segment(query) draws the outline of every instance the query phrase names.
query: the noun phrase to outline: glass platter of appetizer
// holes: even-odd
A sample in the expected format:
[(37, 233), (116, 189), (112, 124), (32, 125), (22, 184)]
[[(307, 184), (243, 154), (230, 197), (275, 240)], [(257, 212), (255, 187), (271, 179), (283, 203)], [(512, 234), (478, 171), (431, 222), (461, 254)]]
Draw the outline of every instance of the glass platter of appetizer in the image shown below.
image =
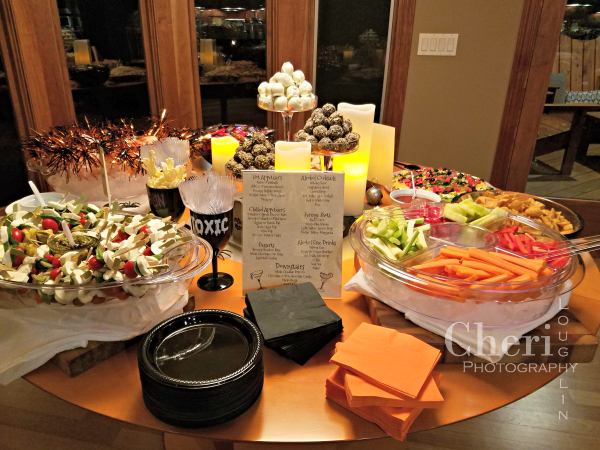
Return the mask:
[[(37, 303), (73, 305), (99, 304), (116, 299), (124, 300), (130, 297), (141, 297), (161, 284), (187, 280), (202, 272), (210, 263), (213, 254), (210, 245), (196, 236), (182, 224), (171, 223), (168, 218), (158, 218), (151, 214), (135, 215), (119, 211), (117, 201), (110, 207), (100, 208), (92, 204), (85, 204), (82, 198), (78, 200), (51, 202), (33, 211), (19, 211), (18, 206), (0, 221), (0, 288), (24, 295), (35, 295)], [(63, 220), (70, 229), (74, 242), (68, 240), (61, 228)]]

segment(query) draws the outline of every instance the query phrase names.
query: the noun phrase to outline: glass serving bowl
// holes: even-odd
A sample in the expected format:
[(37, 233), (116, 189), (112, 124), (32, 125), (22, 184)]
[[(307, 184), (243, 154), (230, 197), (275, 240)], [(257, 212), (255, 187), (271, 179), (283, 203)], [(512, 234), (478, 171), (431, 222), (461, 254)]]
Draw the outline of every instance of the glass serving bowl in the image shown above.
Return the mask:
[(295, 109), (289, 106), (287, 109), (283, 110), (276, 109), (267, 107), (261, 100), (260, 95), (257, 95), (257, 104), (259, 108), (271, 112), (290, 113), (312, 111), (318, 104), (318, 97), (315, 95), (313, 101), (310, 107), (303, 109)]
[(177, 231), (184, 237), (189, 237), (188, 241), (179, 243), (168, 250), (160, 259), (160, 263), (169, 265), (168, 269), (154, 275), (142, 276), (116, 281), (93, 284), (89, 283), (80, 285), (62, 284), (56, 285), (19, 282), (0, 279), (0, 288), (17, 291), (21, 294), (34, 293), (39, 290), (49, 295), (53, 295), (59, 291), (65, 291), (73, 295), (77, 292), (85, 295), (91, 291), (99, 291), (99, 296), (109, 300), (119, 297), (123, 291), (131, 293), (144, 287), (142, 292), (155, 286), (167, 283), (174, 283), (189, 280), (205, 270), (212, 260), (212, 247), (204, 240), (197, 237), (188, 228), (181, 228)]
[(451, 223), (431, 224), (431, 230), (424, 233), (428, 248), (397, 261), (392, 261), (371, 248), (370, 244), (365, 238), (365, 229), (375, 217), (385, 217), (389, 212), (378, 212), (374, 210), (357, 220), (350, 229), (349, 239), (364, 272), (372, 287), (377, 293), (377, 299), (402, 312), (415, 312), (447, 323), (460, 322), (480, 322), (486, 327), (514, 325), (532, 321), (544, 315), (550, 308), (556, 298), (561, 296), (561, 306), (566, 306), (568, 295), (583, 279), (585, 271), (577, 256), (571, 255), (562, 268), (552, 268), (552, 275), (525, 282), (481, 283), (469, 282), (417, 270), (410, 268), (439, 256), (441, 248), (451, 246), (461, 248), (475, 247), (491, 252), (506, 252), (498, 246), (498, 238), (487, 229), (463, 224)]

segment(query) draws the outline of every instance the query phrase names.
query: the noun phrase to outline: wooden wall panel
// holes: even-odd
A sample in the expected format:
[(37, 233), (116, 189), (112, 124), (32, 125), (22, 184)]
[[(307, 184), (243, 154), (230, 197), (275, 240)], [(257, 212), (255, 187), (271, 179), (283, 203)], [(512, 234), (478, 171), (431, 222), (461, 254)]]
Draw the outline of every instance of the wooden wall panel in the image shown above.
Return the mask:
[(525, 2), (512, 72), (492, 174), (490, 182), (498, 188), (517, 191), (524, 191), (533, 155), (539, 122), (547, 92), (548, 83), (556, 55), (557, 44), (560, 48), (559, 69), (562, 73), (563, 58), (570, 53), (570, 42), (565, 41), (560, 34), (560, 29), (565, 10), (566, 0), (532, 0)]
[(582, 70), (582, 90), (586, 91), (595, 89), (595, 83), (594, 79), (595, 75), (595, 54), (596, 40), (589, 40), (587, 41), (583, 41)]
[(577, 91), (583, 90), (582, 84), (583, 72), (583, 41), (579, 40), (572, 40), (571, 45), (571, 61), (570, 90)]
[(54, 126), (68, 124), (76, 121), (67, 69), (65, 52), (60, 27), (56, 0), (0, 0), (0, 42), (5, 61), (8, 81), (20, 135), (24, 137), (30, 134), (31, 129), (46, 130)]
[(388, 70), (382, 124), (395, 127), (396, 141), (396, 151), (398, 151), (406, 93), (414, 20), (416, 5), (416, 0), (396, 0), (394, 6), (390, 48), (389, 49)]
[[(315, 0), (267, 0), (267, 76), (270, 77), (281, 69), (282, 64), (288, 61), (292, 63), (295, 69), (301, 70), (305, 73), (306, 79), (312, 83), (314, 46), (315, 12)], [(283, 140), (283, 123), (280, 113), (268, 113), (268, 126), (277, 130), (277, 140)], [(310, 113), (298, 113), (293, 116), (292, 131), (294, 132), (304, 125)]]
[(565, 73), (566, 77), (566, 86), (569, 86), (569, 91), (571, 84), (571, 40), (568, 36), (561, 34), (559, 40), (559, 51), (560, 55), (559, 64), (559, 73)]
[(140, 0), (140, 9), (148, 74), (149, 95), (152, 114), (159, 115), (163, 108), (167, 110), (167, 116), (175, 126), (186, 126), (197, 128), (202, 126), (198, 58), (193, 0)]

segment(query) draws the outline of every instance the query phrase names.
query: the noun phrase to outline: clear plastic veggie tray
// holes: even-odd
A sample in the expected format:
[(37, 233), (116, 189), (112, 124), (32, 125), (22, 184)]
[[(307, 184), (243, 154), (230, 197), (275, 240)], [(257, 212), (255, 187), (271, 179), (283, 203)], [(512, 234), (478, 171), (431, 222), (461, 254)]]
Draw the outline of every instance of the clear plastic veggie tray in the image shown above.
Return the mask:
[[(52, 305), (73, 304), (81, 306), (90, 303), (98, 304), (115, 299), (124, 300), (130, 297), (141, 297), (159, 285), (167, 283), (176, 283), (189, 280), (203, 271), (210, 263), (212, 259), (212, 247), (204, 240), (199, 238), (186, 228), (176, 228), (178, 234), (177, 239), (165, 243), (163, 248), (156, 254), (148, 253), (147, 260), (155, 257), (162, 270), (156, 271), (135, 267), (136, 275), (115, 277), (107, 280), (102, 280), (102, 272), (93, 272), (99, 274), (86, 282), (76, 283), (59, 282), (54, 284), (32, 282), (32, 274), (29, 275), (29, 282), (25, 282), (6, 279), (0, 279), (0, 288), (22, 295), (30, 296), (37, 296), (38, 303), (42, 303), (39, 298)], [(137, 257), (136, 264), (145, 257), (140, 253), (145, 248), (141, 248)], [(118, 211), (119, 216), (134, 216), (130, 214)], [(84, 258), (80, 265), (89, 264), (90, 260), (88, 255), (87, 264)], [(172, 223), (168, 223), (175, 229), (177, 224)], [(62, 269), (57, 270), (64, 270), (65, 265), (63, 261)], [(139, 239), (143, 245), (145, 240)], [(150, 240), (147, 245), (150, 250)], [(146, 267), (152, 269), (152, 265)], [(61, 256), (55, 255), (57, 259)]]
[[(474, 270), (481, 270), (479, 257), (504, 260), (499, 254), (513, 258), (519, 258), (521, 263), (528, 258), (501, 248), (498, 235), (492, 231), (501, 229), (509, 222), (519, 221), (535, 230), (539, 236), (547, 239), (564, 240), (562, 236), (541, 224), (519, 216), (501, 219), (489, 225), (491, 229), (456, 223), (434, 223), (426, 225), (420, 248), (413, 248), (404, 255), (393, 259), (373, 243), (374, 223), (381, 229), (383, 221), (399, 217), (398, 207), (387, 207), (368, 212), (354, 223), (349, 234), (350, 242), (356, 253), (361, 266), (372, 286), (380, 294), (377, 299), (403, 312), (413, 311), (446, 322), (481, 322), (484, 327), (504, 326), (524, 323), (537, 319), (547, 312), (556, 298), (562, 296), (561, 306), (565, 307), (570, 291), (580, 283), (584, 275), (584, 268), (576, 255), (568, 255), (560, 268), (546, 265), (534, 275), (529, 273), (533, 271), (516, 264), (526, 276), (510, 276), (516, 281), (502, 281), (503, 267), (515, 268), (501, 263), (499, 267), (486, 267), (499, 272), (491, 277), (478, 279), (472, 276), (463, 278), (449, 277), (443, 268), (428, 267), (435, 258), (439, 260), (454, 259), (453, 263), (468, 266), (460, 270), (469, 274)], [(414, 211), (404, 210), (404, 217), (414, 217)], [(413, 223), (413, 231), (419, 230), (419, 223)], [(536, 263), (531, 258), (528, 263)]]

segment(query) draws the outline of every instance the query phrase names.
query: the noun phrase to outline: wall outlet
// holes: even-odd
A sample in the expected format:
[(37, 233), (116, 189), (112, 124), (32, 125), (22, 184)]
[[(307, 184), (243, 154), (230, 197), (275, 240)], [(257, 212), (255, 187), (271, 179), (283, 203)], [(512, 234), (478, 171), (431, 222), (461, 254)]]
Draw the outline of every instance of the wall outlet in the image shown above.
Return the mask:
[(420, 33), (419, 36), (418, 55), (437, 56), (455, 56), (457, 47), (458, 34), (428, 34)]

